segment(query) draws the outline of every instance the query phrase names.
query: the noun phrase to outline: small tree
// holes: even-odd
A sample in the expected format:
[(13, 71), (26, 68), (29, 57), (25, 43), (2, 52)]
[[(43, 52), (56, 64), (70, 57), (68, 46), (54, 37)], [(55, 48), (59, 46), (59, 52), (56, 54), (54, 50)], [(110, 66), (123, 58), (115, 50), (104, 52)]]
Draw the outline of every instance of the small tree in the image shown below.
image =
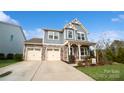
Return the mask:
[(109, 39), (105, 38), (106, 37), (105, 34), (103, 35), (104, 37), (100, 39), (97, 43), (96, 50), (97, 48), (97, 61), (103, 63), (101, 64), (105, 64), (107, 62), (112, 62), (113, 60), (114, 58), (115, 60), (115, 53), (113, 53), (113, 51), (111, 47), (111, 42), (113, 42)]
[(119, 47), (118, 50), (116, 61), (120, 63), (124, 63), (124, 48)]

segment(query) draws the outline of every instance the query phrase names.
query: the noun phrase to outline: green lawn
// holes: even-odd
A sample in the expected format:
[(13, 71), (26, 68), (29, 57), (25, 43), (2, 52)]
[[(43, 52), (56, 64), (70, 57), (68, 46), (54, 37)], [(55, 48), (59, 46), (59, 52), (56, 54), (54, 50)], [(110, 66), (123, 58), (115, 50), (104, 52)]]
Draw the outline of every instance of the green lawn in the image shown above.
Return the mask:
[(3, 67), (7, 66), (11, 64), (17, 63), (17, 61), (13, 60), (0, 60), (0, 68)]
[(111, 65), (107, 65), (101, 66), (87, 67), (77, 67), (77, 69), (81, 71), (90, 76), (96, 80), (101, 81), (115, 81), (113, 80), (118, 81), (123, 81), (124, 79), (124, 64), (115, 64)]

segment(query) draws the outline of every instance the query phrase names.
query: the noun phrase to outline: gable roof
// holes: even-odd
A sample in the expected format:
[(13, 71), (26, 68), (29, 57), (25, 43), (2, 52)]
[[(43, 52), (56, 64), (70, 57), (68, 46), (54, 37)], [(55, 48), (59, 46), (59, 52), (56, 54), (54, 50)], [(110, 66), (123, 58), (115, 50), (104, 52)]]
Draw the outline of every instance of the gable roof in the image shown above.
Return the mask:
[(76, 19), (74, 19), (70, 22), (64, 26), (64, 28), (60, 30), (52, 29), (42, 29), (45, 31), (52, 31), (63, 32), (65, 30), (62, 30), (66, 28), (73, 29), (78, 30), (76, 29), (78, 25), (79, 27), (80, 25), (80, 28), (84, 31), (86, 32), (84, 33), (88, 33), (88, 31), (84, 26), (83, 24), (82, 26), (82, 24), (79, 20), (75, 18)]
[(3, 24), (7, 26), (8, 25), (12, 27), (14, 27), (19, 28), (25, 40), (26, 40), (26, 36), (25, 35), (22, 27), (18, 25), (6, 22), (2, 21), (0, 21), (0, 24)]
[(0, 23), (1, 23), (14, 26), (19, 27), (21, 26), (14, 24), (2, 21), (0, 21)]
[(34, 44), (38, 43), (36, 44), (42, 44), (42, 38), (33, 38), (29, 40), (26, 40), (25, 43), (27, 44), (36, 43)]
[(74, 19), (63, 27), (66, 28), (71, 28), (76, 29), (76, 26), (80, 26), (82, 30), (83, 29), (87, 34), (88, 32), (88, 31), (84, 26), (79, 20), (75, 18), (76, 19)]

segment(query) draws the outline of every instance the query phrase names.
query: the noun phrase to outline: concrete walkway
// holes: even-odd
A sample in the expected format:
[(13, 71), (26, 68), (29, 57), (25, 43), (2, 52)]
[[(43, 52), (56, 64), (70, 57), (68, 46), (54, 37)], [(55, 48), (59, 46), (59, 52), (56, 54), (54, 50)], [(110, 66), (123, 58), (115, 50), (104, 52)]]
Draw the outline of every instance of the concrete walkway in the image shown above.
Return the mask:
[(49, 61), (45, 62), (47, 61), (41, 62), (27, 62), (23, 61), (25, 62), (20, 62), (16, 64), (11, 65), (6, 67), (0, 68), (0, 74), (5, 72), (7, 71), (11, 71), (13, 72), (9, 75), (5, 77), (0, 78), (0, 81), (32, 81), (30, 80), (35, 81), (92, 81), (93, 79), (85, 74), (79, 71), (73, 67), (72, 66), (60, 61), (54, 61), (56, 62), (52, 61), (52, 62)]
[(93, 81), (93, 79), (85, 74), (79, 71), (70, 65), (60, 61), (56, 61), (52, 62), (54, 61), (48, 62), (49, 61), (45, 62), (42, 62), (42, 64), (39, 68), (32, 80), (39, 81), (37, 80), (41, 81), (39, 80), (50, 81)]

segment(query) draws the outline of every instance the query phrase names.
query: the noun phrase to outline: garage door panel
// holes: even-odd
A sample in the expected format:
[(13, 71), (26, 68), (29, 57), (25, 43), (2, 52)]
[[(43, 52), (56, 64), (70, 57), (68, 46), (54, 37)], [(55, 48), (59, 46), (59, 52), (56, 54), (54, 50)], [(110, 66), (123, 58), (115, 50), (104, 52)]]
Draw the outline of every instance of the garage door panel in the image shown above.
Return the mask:
[(41, 48), (28, 48), (27, 53), (27, 60), (32, 61), (41, 61)]
[(60, 60), (60, 49), (47, 49), (47, 60)]

